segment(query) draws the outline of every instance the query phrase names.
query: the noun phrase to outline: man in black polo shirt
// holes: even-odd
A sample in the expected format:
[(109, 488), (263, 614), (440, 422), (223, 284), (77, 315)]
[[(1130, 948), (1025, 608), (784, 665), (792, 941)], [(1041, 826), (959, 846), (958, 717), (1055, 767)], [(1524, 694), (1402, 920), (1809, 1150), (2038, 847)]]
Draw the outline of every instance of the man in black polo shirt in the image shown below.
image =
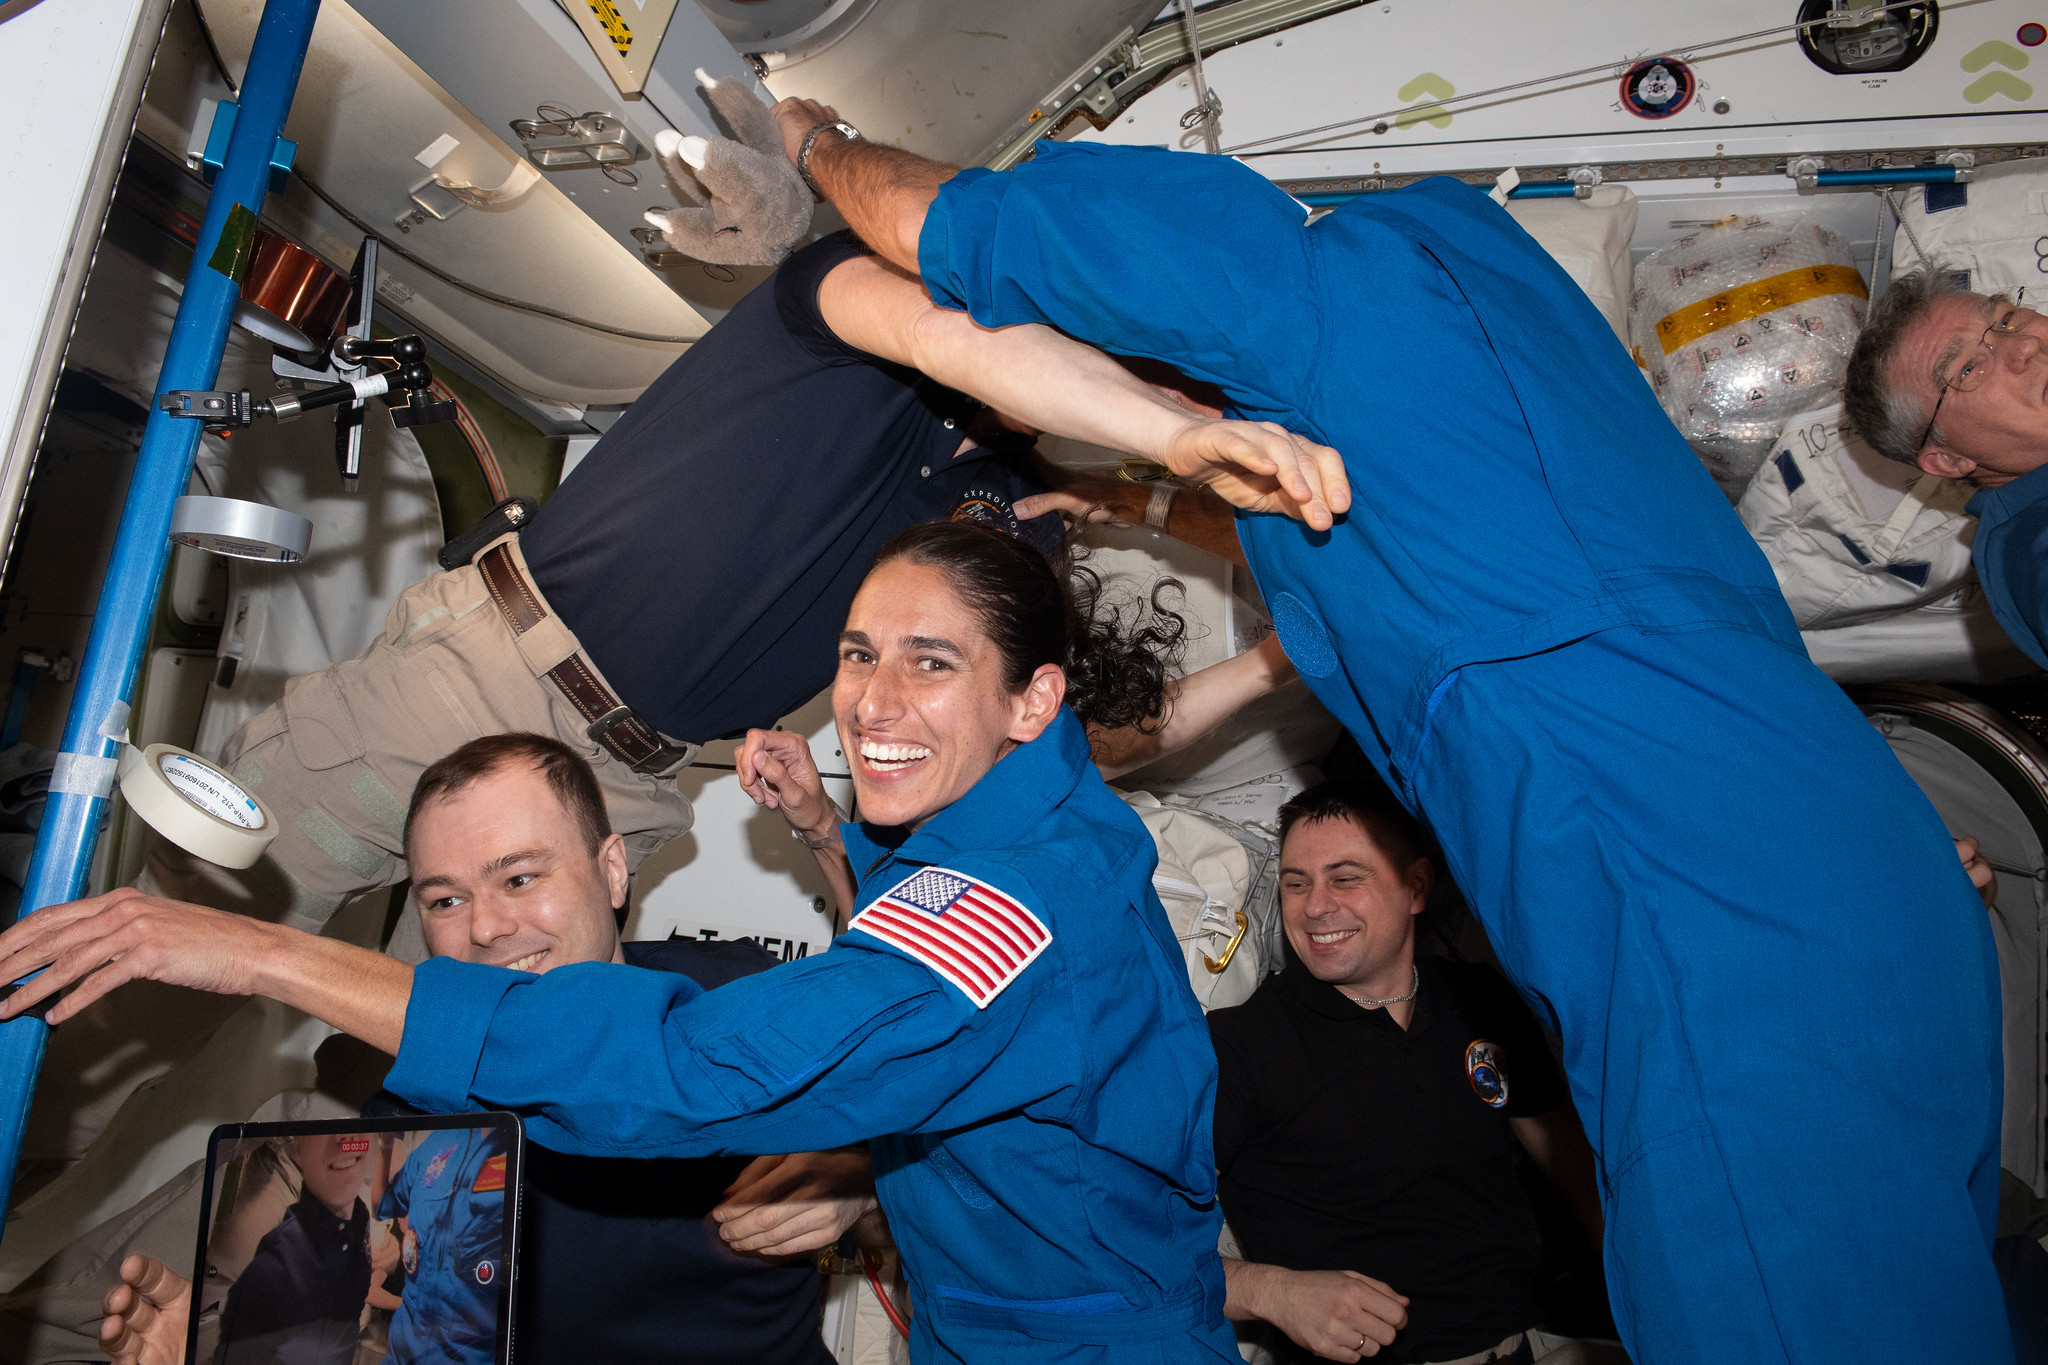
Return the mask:
[[(779, 1263), (730, 1251), (720, 1229), (744, 1224), (727, 1216), (762, 1202), (755, 1190), (801, 1187), (807, 1236), (777, 1239), (792, 1252), (833, 1244), (845, 1233), (881, 1237), (865, 1152), (809, 1153), (787, 1157), (766, 1180), (758, 1169), (729, 1197), (752, 1163), (745, 1157), (689, 1159), (597, 1158), (562, 1154), (528, 1142), (522, 1179), (523, 1247), (514, 1337), (519, 1360), (540, 1365), (674, 1365), (833, 1365), (820, 1336), (818, 1277), (808, 1258)], [(775, 959), (746, 941), (622, 943), (617, 935), (628, 886), (622, 841), (610, 828), (591, 770), (576, 753), (549, 737), (513, 734), (475, 740), (427, 768), (403, 826), (414, 872), (413, 892), (431, 953), (539, 973), (580, 962), (607, 961), (681, 973), (710, 989), (772, 966)], [(129, 1256), (107, 1301), (100, 1343), (122, 1365), (181, 1359), (190, 1284), (144, 1256)], [(371, 1115), (413, 1112), (393, 1096), (379, 1095), (363, 1111)], [(350, 1281), (358, 1310), (370, 1280), (356, 1223), (360, 1284)], [(231, 915), (208, 920), (222, 934), (258, 932)], [(420, 1247), (420, 1264), (436, 1260), (432, 1247)]]
[(1599, 1220), (1592, 1156), (1540, 1026), (1506, 980), (1483, 967), (1415, 956), (1414, 923), (1433, 882), (1423, 827), (1382, 791), (1353, 780), (1332, 780), (1282, 807), (1281, 904), (1290, 960), (1244, 1004), (1208, 1016), (1220, 1067), (1214, 1130), (1220, 1200), (1246, 1259), (1226, 1259), (1229, 1317), (1271, 1321), (1295, 1344), (1295, 1359), (1525, 1362), (1535, 1358), (1525, 1334), (1541, 1317), (1530, 1297), (1539, 1260), (1535, 1219), (1514, 1171), (1512, 1145), (1517, 1140), (1562, 1189), (1597, 1241)]

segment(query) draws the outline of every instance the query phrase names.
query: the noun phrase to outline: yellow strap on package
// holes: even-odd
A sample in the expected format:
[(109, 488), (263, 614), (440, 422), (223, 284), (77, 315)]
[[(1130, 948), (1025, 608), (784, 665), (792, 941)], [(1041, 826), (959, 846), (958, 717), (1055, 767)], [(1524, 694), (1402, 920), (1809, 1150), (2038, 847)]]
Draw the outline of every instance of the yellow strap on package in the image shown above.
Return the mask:
[(1655, 324), (1659, 342), (1666, 355), (1707, 335), (1776, 310), (1827, 295), (1846, 294), (1868, 299), (1867, 287), (1856, 268), (1840, 265), (1820, 265), (1792, 270), (1730, 289), (1675, 311)]

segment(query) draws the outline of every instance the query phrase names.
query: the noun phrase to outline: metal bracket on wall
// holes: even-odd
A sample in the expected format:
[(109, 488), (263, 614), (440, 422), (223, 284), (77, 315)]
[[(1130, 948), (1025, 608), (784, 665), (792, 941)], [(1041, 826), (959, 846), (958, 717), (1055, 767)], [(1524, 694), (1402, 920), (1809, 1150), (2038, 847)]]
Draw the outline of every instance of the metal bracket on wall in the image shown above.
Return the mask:
[(430, 220), (445, 221), (466, 207), (464, 201), (438, 182), (435, 177), (430, 176), (408, 189), (408, 193), (412, 206), (395, 216), (394, 224), (402, 234)]
[(594, 167), (606, 169), (625, 166), (646, 158), (646, 149), (618, 117), (599, 110), (574, 116), (559, 108), (545, 105), (538, 107), (535, 119), (515, 119), (510, 125), (535, 167), (548, 172)]
[[(1105, 129), (1122, 110), (1192, 60), (1193, 46), (1178, 13), (1139, 32), (1125, 30), (1057, 86), (994, 144), (982, 163), (992, 169), (1006, 169), (1025, 159), (1040, 138), (1059, 138), (1083, 119), (1097, 130)], [(1227, 0), (1198, 9), (1192, 17), (1204, 56), (1365, 3), (1369, 0)]]

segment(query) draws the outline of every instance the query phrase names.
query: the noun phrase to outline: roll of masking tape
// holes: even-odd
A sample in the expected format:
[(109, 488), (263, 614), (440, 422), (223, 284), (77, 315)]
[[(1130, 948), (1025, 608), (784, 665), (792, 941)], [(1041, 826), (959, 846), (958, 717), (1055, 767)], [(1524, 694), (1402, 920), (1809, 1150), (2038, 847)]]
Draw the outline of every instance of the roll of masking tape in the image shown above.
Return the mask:
[(124, 748), (119, 769), (119, 789), (133, 811), (160, 834), (195, 856), (224, 867), (243, 870), (258, 861), (277, 833), (276, 821), (265, 805), (207, 760), (168, 744), (154, 744), (143, 750)]

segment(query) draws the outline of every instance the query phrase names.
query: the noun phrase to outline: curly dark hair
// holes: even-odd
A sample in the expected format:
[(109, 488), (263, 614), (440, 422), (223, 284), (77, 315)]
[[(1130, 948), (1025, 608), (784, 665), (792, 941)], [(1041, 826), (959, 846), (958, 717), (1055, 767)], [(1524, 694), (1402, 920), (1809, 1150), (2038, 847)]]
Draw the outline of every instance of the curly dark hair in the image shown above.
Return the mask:
[(1130, 610), (1108, 600), (1100, 576), (1062, 554), (1057, 567), (1032, 547), (1002, 529), (973, 521), (937, 521), (915, 525), (890, 538), (877, 552), (873, 568), (900, 558), (938, 569), (977, 616), (1004, 663), (1004, 686), (1013, 693), (1023, 689), (1037, 668), (1047, 663), (1060, 664), (1067, 676), (1066, 703), (1085, 724), (1114, 729), (1133, 725), (1155, 732), (1167, 717), (1166, 684), (1185, 647), (1185, 619), (1164, 607), (1164, 594), (1180, 586), (1168, 579), (1155, 588), (1147, 604)]

